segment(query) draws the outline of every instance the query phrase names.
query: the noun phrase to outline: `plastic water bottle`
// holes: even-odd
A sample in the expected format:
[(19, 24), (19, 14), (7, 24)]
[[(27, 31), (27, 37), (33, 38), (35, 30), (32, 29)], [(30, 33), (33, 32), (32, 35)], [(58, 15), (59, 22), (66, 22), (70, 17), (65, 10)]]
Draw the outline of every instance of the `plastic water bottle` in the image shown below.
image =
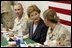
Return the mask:
[(23, 42), (23, 37), (21, 36), (17, 36), (16, 40), (17, 46), (18, 47), (20, 47), (20, 44), (24, 43)]
[(20, 41), (20, 43), (23, 43), (23, 37), (22, 36), (18, 36), (18, 38)]
[(21, 29), (20, 30), (19, 28), (17, 37), (18, 43), (17, 45), (21, 47), (20, 44), (24, 44), (23, 37), (23, 33)]
[(16, 43), (17, 47), (20, 47), (20, 40), (18, 39), (16, 39)]

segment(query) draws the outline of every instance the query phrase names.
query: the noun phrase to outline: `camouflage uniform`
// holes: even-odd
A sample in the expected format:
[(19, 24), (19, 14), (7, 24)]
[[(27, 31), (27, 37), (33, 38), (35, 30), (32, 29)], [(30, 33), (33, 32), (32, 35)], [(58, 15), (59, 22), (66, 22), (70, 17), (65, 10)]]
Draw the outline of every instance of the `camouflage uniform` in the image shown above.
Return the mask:
[(1, 1), (1, 20), (4, 26), (7, 27), (12, 28), (14, 23), (13, 20), (14, 22), (14, 16), (12, 15), (14, 15), (11, 8), (11, 1)]

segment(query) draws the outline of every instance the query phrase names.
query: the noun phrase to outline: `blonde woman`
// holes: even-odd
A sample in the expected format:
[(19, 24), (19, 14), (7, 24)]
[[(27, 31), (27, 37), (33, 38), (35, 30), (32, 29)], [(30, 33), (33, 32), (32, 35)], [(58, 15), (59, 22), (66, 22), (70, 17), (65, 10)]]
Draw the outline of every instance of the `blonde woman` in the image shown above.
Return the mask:
[(47, 25), (45, 26), (49, 26), (49, 28), (47, 33), (46, 42), (45, 40), (44, 45), (46, 45), (50, 47), (70, 47), (71, 45), (71, 34), (65, 27), (60, 24), (59, 19), (59, 18), (54, 10), (50, 9), (48, 9), (44, 11), (43, 15), (45, 24)]

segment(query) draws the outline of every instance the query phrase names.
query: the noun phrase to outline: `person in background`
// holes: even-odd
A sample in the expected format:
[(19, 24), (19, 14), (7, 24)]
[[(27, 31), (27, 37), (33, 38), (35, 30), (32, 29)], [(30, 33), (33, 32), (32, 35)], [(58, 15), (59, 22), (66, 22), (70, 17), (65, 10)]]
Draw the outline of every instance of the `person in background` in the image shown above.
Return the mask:
[(12, 6), (11, 3), (13, 1), (1, 1), (1, 23), (3, 24), (3, 28), (7, 29), (8, 28), (12, 29), (14, 24), (14, 14), (11, 7)]
[(41, 10), (35, 5), (32, 5), (28, 7), (27, 10), (27, 14), (30, 20), (29, 31), (29, 35), (30, 39), (34, 40), (34, 41), (39, 43), (42, 44), (43, 44), (46, 38), (47, 31), (48, 27), (44, 24), (44, 22), (40, 17)]
[(55, 11), (52, 9), (48, 9), (44, 11), (43, 15), (45, 24), (47, 25), (45, 26), (49, 26), (49, 28), (47, 33), (46, 42), (45, 40), (44, 45), (47, 45), (49, 47), (71, 47), (71, 34), (68, 30), (68, 29), (61, 25), (62, 24), (58, 21), (60, 21), (58, 15), (57, 17), (56, 11)]

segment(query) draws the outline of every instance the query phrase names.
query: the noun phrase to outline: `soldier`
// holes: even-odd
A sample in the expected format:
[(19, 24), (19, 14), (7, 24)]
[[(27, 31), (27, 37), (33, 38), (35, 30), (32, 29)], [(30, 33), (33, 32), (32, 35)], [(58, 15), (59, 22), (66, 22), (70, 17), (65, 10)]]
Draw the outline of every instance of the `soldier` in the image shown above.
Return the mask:
[(45, 24), (47, 24), (45, 25), (50, 27), (48, 30), (47, 37), (46, 38), (46, 42), (45, 40), (44, 44), (49, 46), (50, 47), (70, 47), (71, 45), (71, 33), (63, 26), (59, 23), (59, 18), (54, 10), (50, 9), (48, 9), (44, 11), (43, 15)]
[(13, 22), (14, 18), (13, 13), (11, 7), (11, 2), (9, 1), (1, 1), (1, 22), (2, 22), (4, 27), (8, 27), (8, 28), (12, 29), (13, 25)]

